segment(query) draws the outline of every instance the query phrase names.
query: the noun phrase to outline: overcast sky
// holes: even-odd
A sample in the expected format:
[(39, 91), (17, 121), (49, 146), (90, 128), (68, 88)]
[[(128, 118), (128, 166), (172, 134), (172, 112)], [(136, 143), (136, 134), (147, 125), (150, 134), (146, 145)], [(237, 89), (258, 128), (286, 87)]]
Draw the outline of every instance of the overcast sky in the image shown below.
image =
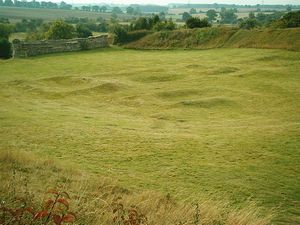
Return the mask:
[[(285, 4), (283, 5), (289, 4), (300, 5), (300, 0), (65, 0), (65, 2), (72, 3), (103, 3), (112, 4), (110, 3), (117, 4), (131, 4), (135, 3), (142, 4), (152, 4), (165, 5), (169, 3), (195, 3), (199, 4), (212, 3), (218, 3), (237, 4), (243, 4), (241, 5), (250, 4), (254, 5), (258, 4), (262, 4), (263, 1), (265, 5), (266, 4)], [(55, 1), (60, 2), (60, 0)]]

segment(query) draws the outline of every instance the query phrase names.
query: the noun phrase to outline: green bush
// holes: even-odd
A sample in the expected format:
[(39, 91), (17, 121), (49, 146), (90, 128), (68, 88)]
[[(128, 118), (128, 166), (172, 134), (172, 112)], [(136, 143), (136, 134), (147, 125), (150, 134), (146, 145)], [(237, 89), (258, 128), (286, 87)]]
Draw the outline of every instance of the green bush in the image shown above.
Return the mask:
[(55, 21), (50, 27), (47, 33), (46, 34), (46, 38), (49, 39), (55, 39), (53, 40), (60, 39), (71, 39), (77, 36), (76, 35), (75, 29), (73, 26), (62, 21)]
[(9, 58), (12, 56), (12, 44), (5, 38), (1, 38), (0, 41), (0, 58), (8, 59)]
[(113, 28), (112, 32), (114, 35), (114, 44), (123, 44), (131, 42), (136, 41), (149, 34), (153, 32), (146, 30), (141, 30), (129, 32), (123, 27), (118, 25), (117, 25)]
[(89, 27), (84, 24), (77, 24), (76, 27), (76, 31), (79, 38), (85, 38), (89, 37), (93, 35), (91, 29), (90, 31)]
[(290, 12), (286, 14), (280, 19), (276, 21), (275, 21), (270, 25), (276, 28), (289, 28), (300, 27), (300, 11), (295, 11), (297, 12)]
[(188, 19), (187, 18), (186, 24), (187, 28), (193, 29), (196, 28), (200, 28), (209, 27), (211, 26), (207, 19), (206, 18), (202, 19), (201, 19), (197, 17), (192, 17)]
[(239, 25), (240, 28), (245, 29), (249, 29), (247, 30), (253, 29), (259, 25), (258, 21), (254, 18), (248, 18), (246, 19), (241, 21)]
[(1, 24), (0, 22), (0, 38), (8, 39), (11, 34), (13, 31), (13, 26), (9, 24)]

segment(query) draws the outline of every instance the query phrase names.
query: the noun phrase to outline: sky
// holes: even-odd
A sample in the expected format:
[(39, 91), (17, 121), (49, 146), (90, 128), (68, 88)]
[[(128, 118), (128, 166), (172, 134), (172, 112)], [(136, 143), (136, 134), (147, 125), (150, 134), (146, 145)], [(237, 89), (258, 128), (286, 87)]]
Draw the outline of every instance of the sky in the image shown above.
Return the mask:
[(166, 5), (169, 3), (185, 3), (185, 4), (189, 3), (204, 4), (209, 3), (207, 4), (214, 3), (238, 4), (245, 5), (245, 4), (250, 5), (262, 4), (262, 2), (267, 5), (268, 4), (281, 4), (285, 5), (289, 4), (300, 5), (300, 0), (65, 0), (65, 2), (72, 3), (95, 3), (100, 4), (98, 3), (117, 4), (149, 4)]

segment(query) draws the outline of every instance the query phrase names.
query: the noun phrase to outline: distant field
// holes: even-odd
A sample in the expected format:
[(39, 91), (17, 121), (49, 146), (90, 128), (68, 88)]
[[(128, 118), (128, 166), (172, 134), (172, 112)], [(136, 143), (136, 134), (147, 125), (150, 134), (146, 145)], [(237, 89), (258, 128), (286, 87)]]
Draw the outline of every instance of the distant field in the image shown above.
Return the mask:
[(118, 179), (121, 184), (136, 190), (156, 190), (176, 196), (181, 199), (192, 199), (202, 196), (208, 196), (213, 199), (227, 199), (238, 207), (249, 198), (256, 201), (267, 210), (276, 207), (277, 215), (274, 224), (300, 224), (300, 194), (299, 190), (300, 156), (300, 75), (300, 53), (280, 50), (240, 49), (190, 50), (142, 51), (110, 49), (104, 50), (52, 55), (26, 59), (0, 61), (1, 72), (0, 79), (0, 151), (16, 151), (21, 150), (32, 152), (40, 157), (49, 156), (77, 164), (79, 168), (95, 173)]
[[(0, 7), (0, 16), (3, 17), (8, 17), (6, 18), (17, 20), (15, 19), (20, 19), (27, 18), (25, 19), (40, 18), (49, 21), (71, 17), (77, 17), (82, 18), (86, 17), (90, 19), (96, 19), (100, 17), (108, 19), (111, 17), (111, 14), (109, 13), (89, 12), (72, 10), (48, 9), (35, 9), (25, 8), (5, 7)], [(129, 18), (131, 17), (125, 14), (118, 15), (119, 19), (123, 19)]]

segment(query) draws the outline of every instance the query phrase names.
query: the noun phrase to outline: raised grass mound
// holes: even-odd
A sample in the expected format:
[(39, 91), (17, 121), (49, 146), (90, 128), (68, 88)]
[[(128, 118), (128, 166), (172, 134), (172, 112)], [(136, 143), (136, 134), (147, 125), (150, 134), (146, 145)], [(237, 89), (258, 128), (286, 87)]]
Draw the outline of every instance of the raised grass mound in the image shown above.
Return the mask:
[(124, 46), (127, 48), (142, 49), (171, 49), (175, 48), (194, 49), (206, 49), (226, 47), (231, 48), (259, 48), (282, 49), (300, 51), (300, 28), (282, 29), (245, 30), (225, 27), (215, 27), (213, 28), (191, 29), (187, 30), (165, 31), (151, 34), (135, 42), (134, 41)]

